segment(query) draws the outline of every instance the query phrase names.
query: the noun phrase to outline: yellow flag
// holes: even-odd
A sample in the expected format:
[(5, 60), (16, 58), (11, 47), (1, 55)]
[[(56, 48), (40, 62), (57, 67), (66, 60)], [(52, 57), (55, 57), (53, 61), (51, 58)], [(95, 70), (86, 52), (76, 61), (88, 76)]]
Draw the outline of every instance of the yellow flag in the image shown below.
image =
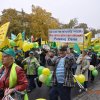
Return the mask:
[(8, 22), (4, 24), (0, 27), (0, 42), (4, 41), (5, 38), (9, 27), (10, 22)]
[(16, 45), (20, 47), (21, 48), (22, 48), (23, 42), (22, 35), (23, 34), (19, 33), (14, 41), (16, 42)]
[(100, 39), (98, 38), (92, 41), (92, 45), (95, 45), (100, 44)]
[(89, 32), (85, 34), (85, 38), (84, 43), (88, 48), (91, 44), (92, 33), (90, 32)]
[(7, 46), (8, 47), (10, 47), (10, 43), (8, 37), (5, 37), (4, 42), (3, 40), (0, 44), (0, 48), (3, 48)]

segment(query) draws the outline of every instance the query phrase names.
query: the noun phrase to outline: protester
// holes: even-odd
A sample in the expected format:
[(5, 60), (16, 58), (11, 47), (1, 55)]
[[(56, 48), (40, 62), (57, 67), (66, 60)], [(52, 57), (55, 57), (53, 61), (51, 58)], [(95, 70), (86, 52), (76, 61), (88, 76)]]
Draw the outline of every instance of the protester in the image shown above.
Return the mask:
[(14, 64), (14, 59), (15, 55), (14, 50), (10, 48), (9, 48), (5, 50), (4, 50), (2, 58), (2, 63), (3, 65), (1, 69), (0, 68), (0, 100), (1, 100), (2, 97), (5, 96), (6, 96), (13, 93), (13, 92), (17, 90), (18, 91), (23, 91), (27, 88), (28, 84), (28, 82), (25, 74), (22, 68), (20, 67), (15, 63)]
[(37, 69), (40, 65), (38, 61), (35, 57), (34, 55), (33, 57), (33, 51), (30, 51), (29, 53), (29, 57), (25, 58), (22, 62), (26, 62), (27, 68), (27, 74), (26, 72), (29, 82), (28, 90), (26, 91), (31, 92), (35, 87), (36, 89), (36, 85), (34, 80), (37, 76)]
[(24, 58), (21, 53), (21, 51), (20, 51), (16, 53), (15, 60), (16, 64), (22, 67), (23, 69), (24, 67), (23, 65), (22, 62)]
[[(86, 79), (84, 83), (84, 87), (86, 90), (87, 92), (88, 84), (88, 69), (90, 65), (89, 58), (88, 54), (87, 56), (87, 51), (85, 50), (83, 50), (82, 53), (78, 58), (76, 62), (77, 64), (76, 75), (83, 74), (84, 75)], [(81, 92), (81, 88), (79, 91)]]
[(57, 56), (55, 56), (55, 51), (54, 50), (50, 50), (46, 55), (45, 60), (46, 58), (46, 65), (52, 72), (54, 68), (54, 66), (52, 66), (52, 62), (56, 60), (57, 58)]
[(41, 50), (40, 59), (40, 65), (45, 67), (46, 63), (46, 59), (45, 58), (47, 52), (49, 52), (45, 49), (43, 49)]
[(22, 55), (22, 50), (18, 49), (18, 46), (14, 46), (14, 49), (15, 55), (20, 52)]
[(60, 98), (60, 100), (71, 100), (71, 87), (75, 86), (74, 85), (72, 74), (71, 69), (72, 64), (72, 60), (66, 56), (67, 51), (67, 47), (61, 47), (59, 53), (59, 55), (55, 62), (53, 62), (53, 64), (55, 68), (53, 74), (53, 85), (50, 90), (50, 95), (49, 93), (50, 100), (58, 100), (58, 95)]

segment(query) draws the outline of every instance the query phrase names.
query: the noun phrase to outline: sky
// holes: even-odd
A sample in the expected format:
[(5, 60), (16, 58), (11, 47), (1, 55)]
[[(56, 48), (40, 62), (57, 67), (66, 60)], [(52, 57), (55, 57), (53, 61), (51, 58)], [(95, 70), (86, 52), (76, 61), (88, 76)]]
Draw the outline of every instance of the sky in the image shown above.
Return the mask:
[(23, 10), (22, 9), (27, 13), (31, 13), (32, 5), (32, 4), (36, 6), (39, 6), (44, 9), (48, 12), (52, 13), (52, 17), (56, 18), (60, 21), (59, 22), (66, 24), (71, 20), (69, 19), (77, 18), (78, 22), (81, 23), (85, 23), (91, 28), (100, 29), (100, 0), (1, 0), (0, 7), (0, 16), (2, 13), (3, 9), (14, 8), (19, 11)]

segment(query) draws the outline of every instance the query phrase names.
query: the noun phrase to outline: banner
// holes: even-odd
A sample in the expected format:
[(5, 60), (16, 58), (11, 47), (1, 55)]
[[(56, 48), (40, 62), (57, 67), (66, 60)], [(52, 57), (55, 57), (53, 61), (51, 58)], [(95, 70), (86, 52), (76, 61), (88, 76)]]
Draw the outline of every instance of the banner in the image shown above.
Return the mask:
[(49, 37), (49, 41), (52, 42), (67, 42), (74, 43), (79, 42), (83, 43), (84, 32), (83, 29), (79, 28), (81, 29), (53, 29), (49, 30), (49, 34), (48, 32)]
[(5, 38), (9, 27), (10, 22), (8, 22), (4, 24), (0, 27), (0, 42), (4, 41)]

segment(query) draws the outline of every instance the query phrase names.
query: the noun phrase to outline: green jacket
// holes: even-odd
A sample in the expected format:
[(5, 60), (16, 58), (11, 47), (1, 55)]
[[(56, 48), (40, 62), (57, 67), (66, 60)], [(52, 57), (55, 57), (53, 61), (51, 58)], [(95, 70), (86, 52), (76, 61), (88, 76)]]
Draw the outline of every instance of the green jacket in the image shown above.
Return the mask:
[(35, 57), (29, 58), (31, 57), (27, 57), (25, 60), (25, 61), (27, 65), (27, 75), (35, 75), (36, 74), (36, 70), (40, 65), (38, 61)]

